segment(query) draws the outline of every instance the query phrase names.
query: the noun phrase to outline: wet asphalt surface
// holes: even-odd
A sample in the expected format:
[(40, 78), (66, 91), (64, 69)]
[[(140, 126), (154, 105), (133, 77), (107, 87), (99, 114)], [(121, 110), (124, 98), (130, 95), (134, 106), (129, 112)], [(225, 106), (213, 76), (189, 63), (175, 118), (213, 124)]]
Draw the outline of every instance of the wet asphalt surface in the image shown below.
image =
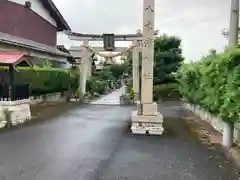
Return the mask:
[(129, 123), (132, 107), (128, 106), (106, 105), (90, 105), (80, 106), (55, 118), (50, 121), (24, 127), (8, 132), (0, 133), (0, 180), (237, 180), (239, 177), (238, 170), (231, 160), (226, 160), (221, 150), (217, 149), (211, 149), (201, 143), (187, 131), (183, 122), (177, 118), (183, 113), (180, 107), (177, 103), (162, 103), (159, 108), (165, 117), (165, 122), (166, 134), (162, 136), (154, 136), (132, 135), (129, 128)]

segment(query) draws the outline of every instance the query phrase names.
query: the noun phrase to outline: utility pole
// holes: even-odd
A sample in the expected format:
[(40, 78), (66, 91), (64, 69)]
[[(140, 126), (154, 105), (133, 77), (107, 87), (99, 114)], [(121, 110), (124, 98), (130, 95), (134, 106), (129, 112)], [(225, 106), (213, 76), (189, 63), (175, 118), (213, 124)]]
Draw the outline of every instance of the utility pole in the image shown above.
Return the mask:
[(239, 25), (239, 0), (231, 0), (231, 10), (230, 19), (229, 36), (229, 47), (236, 47), (238, 44), (238, 33), (239, 27), (238, 29)]

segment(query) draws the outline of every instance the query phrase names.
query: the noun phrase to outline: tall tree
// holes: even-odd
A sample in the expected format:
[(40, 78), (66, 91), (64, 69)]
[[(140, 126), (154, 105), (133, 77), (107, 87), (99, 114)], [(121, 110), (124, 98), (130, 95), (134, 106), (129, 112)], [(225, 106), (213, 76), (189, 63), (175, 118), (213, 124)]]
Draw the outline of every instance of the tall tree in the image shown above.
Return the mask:
[(175, 81), (171, 74), (174, 72), (176, 72), (183, 61), (184, 59), (182, 55), (181, 43), (180, 39), (174, 36), (170, 36), (164, 35), (163, 36), (157, 37), (156, 38), (154, 42), (155, 46), (154, 47), (154, 84), (160, 84)]

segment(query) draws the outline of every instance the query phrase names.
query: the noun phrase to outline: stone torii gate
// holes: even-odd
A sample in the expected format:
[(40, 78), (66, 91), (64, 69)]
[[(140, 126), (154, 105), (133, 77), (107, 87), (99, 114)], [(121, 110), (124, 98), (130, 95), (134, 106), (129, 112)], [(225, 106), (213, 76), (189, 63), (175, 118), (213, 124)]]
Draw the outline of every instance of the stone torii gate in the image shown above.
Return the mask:
[[(81, 77), (80, 81), (81, 93), (85, 94), (86, 81), (91, 75), (91, 65), (90, 58), (92, 55), (92, 53), (96, 53), (97, 55), (111, 59), (111, 58), (119, 56), (129, 51), (133, 51), (133, 87), (134, 93), (136, 97), (139, 97), (139, 76), (140, 78), (139, 71), (139, 52), (141, 52), (141, 43), (142, 35), (139, 30), (136, 34), (122, 34), (115, 35), (112, 37), (114, 42), (117, 41), (131, 41), (132, 45), (128, 47), (114, 47), (114, 48), (110, 50), (103, 47), (95, 47), (89, 46), (89, 42), (92, 41), (104, 41), (105, 35), (93, 34), (84, 34), (72, 32), (65, 32), (65, 33), (71, 41), (72, 40), (78, 41), (82, 41), (84, 43), (80, 46), (74, 46), (69, 49), (71, 53), (76, 59), (80, 59), (80, 64), (81, 69), (80, 71)], [(103, 51), (118, 52), (120, 53), (115, 54), (105, 55), (107, 54), (99, 53)]]
[(116, 55), (112, 54), (108, 55), (100, 53), (106, 50), (102, 47), (96, 46), (95, 48), (93, 45), (93, 47), (86, 45), (82, 44), (81, 46), (71, 46), (69, 50), (69, 51), (77, 60), (77, 62), (79, 66), (80, 81), (79, 84), (82, 96), (83, 95), (86, 93), (86, 82), (92, 75), (92, 64), (91, 57), (94, 53), (106, 58), (108, 59), (106, 60), (114, 61), (111, 59), (115, 56), (118, 56), (123, 53), (128, 51), (130, 49), (126, 47), (117, 47), (115, 48), (115, 52), (121, 52)]
[[(153, 102), (153, 70), (154, 54), (155, 16), (155, 0), (143, 0), (143, 33), (132, 34), (124, 35), (113, 35), (114, 39), (113, 41), (132, 41), (134, 45), (128, 49), (133, 49), (133, 76), (134, 92), (138, 95), (140, 91), (140, 98), (137, 104), (137, 110), (132, 112), (132, 122), (131, 129), (133, 134), (139, 134), (162, 135), (163, 131), (163, 119), (162, 115), (158, 111), (157, 104)], [(84, 48), (85, 50), (83, 54), (87, 54), (87, 50), (89, 49), (88, 41), (101, 41), (104, 39), (104, 35), (90, 35), (68, 32), (69, 39), (83, 41), (83, 46), (88, 48)], [(139, 52), (142, 52), (141, 65), (141, 74), (139, 74)], [(82, 57), (84, 62), (88, 61), (87, 55)], [(139, 83), (139, 76), (141, 76), (141, 83)]]

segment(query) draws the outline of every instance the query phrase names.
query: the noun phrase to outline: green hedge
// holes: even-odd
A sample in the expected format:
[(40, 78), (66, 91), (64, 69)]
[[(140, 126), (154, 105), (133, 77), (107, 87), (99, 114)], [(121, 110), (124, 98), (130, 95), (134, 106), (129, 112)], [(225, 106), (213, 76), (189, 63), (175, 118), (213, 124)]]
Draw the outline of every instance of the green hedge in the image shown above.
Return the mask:
[(221, 54), (211, 55), (204, 57), (201, 61), (193, 63), (187, 64), (182, 65), (178, 72), (176, 73), (176, 77), (180, 85), (180, 91), (184, 98), (194, 104), (199, 105), (213, 114), (220, 116), (223, 120), (234, 124), (235, 123), (240, 120), (240, 54), (240, 49), (236, 49), (234, 50), (228, 50)]
[[(35, 68), (27, 67), (19, 67), (17, 68), (18, 72), (15, 72), (15, 83), (18, 84), (29, 84), (30, 88), (30, 95), (33, 96), (41, 95), (43, 94), (57, 92), (61, 92), (69, 89), (69, 85), (73, 88), (77, 88), (78, 79), (77, 77), (73, 75), (67, 70), (59, 68), (41, 68), (33, 67)], [(1, 69), (0, 70), (9, 69), (6, 67), (1, 67)]]

